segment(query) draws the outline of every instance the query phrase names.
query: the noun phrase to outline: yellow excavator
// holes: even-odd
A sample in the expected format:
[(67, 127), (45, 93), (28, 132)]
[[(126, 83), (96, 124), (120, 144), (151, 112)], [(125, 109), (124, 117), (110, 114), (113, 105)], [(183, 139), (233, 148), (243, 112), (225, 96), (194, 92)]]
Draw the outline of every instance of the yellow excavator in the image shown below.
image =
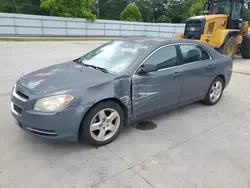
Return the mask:
[(204, 7), (204, 15), (192, 17), (187, 20), (185, 27), (184, 34), (177, 34), (176, 37), (189, 39), (196, 40), (200, 42), (205, 43), (210, 46), (214, 48), (223, 54), (233, 57), (238, 51), (244, 59), (250, 59), (250, 33), (248, 33), (249, 24), (248, 21), (242, 21), (243, 5), (250, 11), (250, 1), (246, 2), (243, 0), (206, 0)]

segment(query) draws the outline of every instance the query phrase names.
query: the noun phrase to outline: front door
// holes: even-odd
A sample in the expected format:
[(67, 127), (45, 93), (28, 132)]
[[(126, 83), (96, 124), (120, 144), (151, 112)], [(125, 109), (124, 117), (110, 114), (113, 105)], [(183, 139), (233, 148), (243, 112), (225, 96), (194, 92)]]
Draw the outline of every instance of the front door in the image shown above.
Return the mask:
[(137, 117), (149, 113), (178, 104), (181, 90), (182, 80), (182, 70), (179, 64), (179, 57), (177, 56), (176, 47), (174, 46), (166, 46), (160, 48), (150, 55), (141, 67), (145, 64), (153, 64), (157, 65), (157, 71), (154, 71), (143, 74), (140, 74), (138, 70), (132, 78), (132, 97), (133, 113), (135, 117)]
[(180, 49), (180, 56), (182, 56), (183, 80), (183, 84), (181, 93), (180, 102), (187, 102), (192, 101), (199, 100), (205, 96), (207, 92), (208, 88), (212, 81), (216, 70), (215, 68), (216, 66), (211, 59), (210, 55), (208, 54), (204, 48), (198, 45), (194, 44), (181, 44), (179, 45)]

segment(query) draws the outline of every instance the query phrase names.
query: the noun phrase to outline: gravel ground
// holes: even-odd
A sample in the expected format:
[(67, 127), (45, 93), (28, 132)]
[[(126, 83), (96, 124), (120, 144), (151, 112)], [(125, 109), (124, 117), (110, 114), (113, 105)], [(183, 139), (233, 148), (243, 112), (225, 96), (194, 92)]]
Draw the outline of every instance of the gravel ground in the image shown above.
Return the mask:
[(234, 72), (232, 79), (221, 100), (217, 105), (209, 107), (199, 103), (192, 104), (166, 113), (151, 120), (157, 128), (150, 130), (139, 130), (132, 126), (126, 127), (118, 138), (112, 143), (105, 147), (94, 148), (84, 143), (66, 143), (49, 141), (37, 138), (22, 131), (16, 126), (10, 113), (10, 92), (13, 85), (20, 76), (37, 69), (77, 57), (102, 44), (102, 42), (0, 42), (0, 49), (0, 165), (0, 188), (40, 188), (44, 187), (55, 188), (73, 188), (77, 187), (86, 188), (92, 187), (105, 188), (164, 188), (168, 187), (175, 188), (202, 188), (206, 187), (233, 188), (250, 188), (250, 182), (250, 94), (250, 76), (247, 75), (250, 70), (250, 61), (236, 57), (234, 63)]

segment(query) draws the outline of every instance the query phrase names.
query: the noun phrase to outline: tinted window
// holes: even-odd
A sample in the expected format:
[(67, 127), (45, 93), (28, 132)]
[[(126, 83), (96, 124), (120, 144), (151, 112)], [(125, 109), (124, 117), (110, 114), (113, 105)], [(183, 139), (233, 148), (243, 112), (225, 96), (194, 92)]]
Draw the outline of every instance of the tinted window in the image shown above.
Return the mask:
[(233, 19), (240, 19), (241, 17), (242, 3), (235, 2), (233, 5), (233, 9), (232, 16)]
[(206, 51), (201, 47), (196, 45), (180, 45), (181, 52), (183, 56), (184, 63), (187, 64), (185, 63), (190, 63), (204, 60), (209, 59), (210, 59), (210, 57)]
[(215, 7), (215, 14), (225, 14), (229, 15), (230, 11), (231, 2), (227, 0), (224, 0), (216, 2)]
[(149, 45), (141, 43), (130, 42), (124, 41), (114, 41), (107, 43), (93, 50), (80, 58), (83, 63), (85, 64), (92, 65), (107, 69), (109, 71), (114, 73), (118, 73), (124, 70), (136, 60), (142, 53), (146, 51), (149, 46)]
[(154, 53), (146, 60), (145, 64), (156, 64), (158, 69), (162, 69), (175, 66), (177, 65), (177, 55), (175, 46), (170, 46), (168, 47), (164, 47), (158, 50)]

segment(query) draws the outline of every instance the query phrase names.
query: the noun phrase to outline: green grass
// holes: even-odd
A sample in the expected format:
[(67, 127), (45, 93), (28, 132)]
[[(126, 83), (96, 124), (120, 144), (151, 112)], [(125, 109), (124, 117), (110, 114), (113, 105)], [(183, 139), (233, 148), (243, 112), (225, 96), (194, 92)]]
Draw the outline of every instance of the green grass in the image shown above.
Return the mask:
[(70, 37), (0, 37), (0, 41), (9, 41), (20, 42), (24, 42), (41, 41), (109, 41), (117, 38), (80, 38), (74, 37), (76, 38)]

